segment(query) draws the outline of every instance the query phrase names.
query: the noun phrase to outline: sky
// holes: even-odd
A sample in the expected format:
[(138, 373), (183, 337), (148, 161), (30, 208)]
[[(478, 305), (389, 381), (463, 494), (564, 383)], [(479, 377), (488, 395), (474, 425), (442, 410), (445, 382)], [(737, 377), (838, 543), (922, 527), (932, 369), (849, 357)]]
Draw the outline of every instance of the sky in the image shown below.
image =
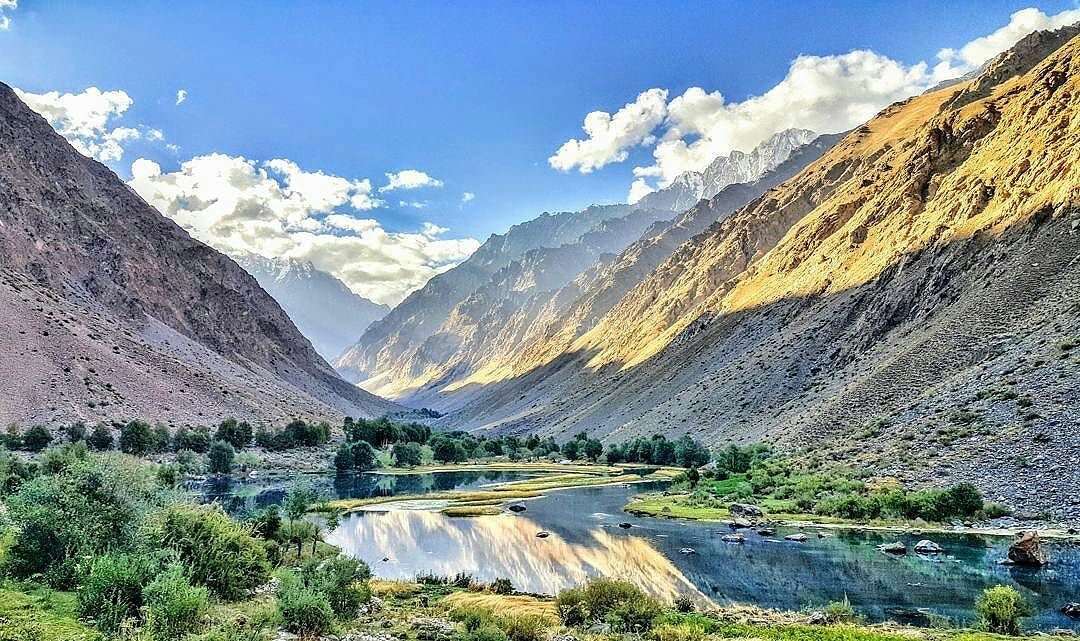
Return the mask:
[(822, 132), (850, 129), (886, 105), (976, 67), (1029, 31), (1080, 21), (1077, 0), (853, 2), (531, 2), (201, 2), (0, 0), (0, 76), (79, 149), (107, 164), (149, 201), (196, 236), (222, 250), (310, 260), (368, 298), (391, 304), (466, 257), (484, 238), (546, 211), (578, 210), (592, 203), (626, 202), (664, 185), (684, 170), (700, 170), (717, 155), (750, 148), (774, 132), (796, 125)]

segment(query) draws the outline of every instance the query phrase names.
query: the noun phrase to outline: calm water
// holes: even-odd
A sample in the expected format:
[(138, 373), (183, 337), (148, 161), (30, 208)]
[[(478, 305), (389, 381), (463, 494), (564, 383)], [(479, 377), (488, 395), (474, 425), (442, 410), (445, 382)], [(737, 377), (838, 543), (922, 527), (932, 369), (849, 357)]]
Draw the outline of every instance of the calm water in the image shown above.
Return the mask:
[(507, 472), (468, 472), (464, 471), (417, 474), (347, 474), (334, 476), (320, 475), (298, 475), (294, 477), (257, 479), (212, 478), (191, 487), (204, 501), (221, 503), (230, 513), (240, 514), (281, 502), (288, 487), (299, 479), (312, 484), (321, 496), (332, 499), (359, 498), (414, 494), (424, 494), (458, 489), (462, 490), (479, 488), (488, 485), (533, 477), (536, 474)]
[[(1003, 582), (1019, 589), (1039, 611), (1028, 623), (1041, 628), (1080, 626), (1056, 611), (1063, 603), (1080, 598), (1080, 547), (1074, 543), (1049, 543), (1052, 565), (1036, 571), (997, 565), (1006, 554), (1009, 538), (951, 534), (927, 536), (944, 547), (947, 553), (938, 557), (891, 557), (874, 549), (879, 543), (900, 539), (912, 547), (919, 537), (861, 532), (834, 531), (826, 538), (799, 543), (780, 541), (786, 530), (769, 539), (750, 532), (744, 545), (725, 543), (719, 537), (728, 531), (719, 525), (634, 517), (620, 511), (630, 495), (650, 489), (640, 485), (629, 488), (618, 486), (559, 491), (528, 502), (526, 513), (461, 519), (413, 509), (350, 514), (327, 540), (369, 563), (377, 577), (410, 578), (422, 570), (451, 575), (463, 570), (484, 581), (507, 576), (518, 590), (550, 594), (596, 575), (627, 578), (665, 600), (684, 593), (704, 603), (751, 603), (773, 608), (796, 609), (846, 598), (868, 619), (905, 619), (904, 611), (920, 608), (961, 621), (970, 620), (972, 603), (983, 588)], [(552, 533), (547, 539), (535, 538), (541, 529)], [(617, 526), (625, 520), (635, 526), (625, 531)], [(681, 554), (681, 548), (694, 548), (695, 554)], [(440, 484), (436, 479), (407, 483)]]

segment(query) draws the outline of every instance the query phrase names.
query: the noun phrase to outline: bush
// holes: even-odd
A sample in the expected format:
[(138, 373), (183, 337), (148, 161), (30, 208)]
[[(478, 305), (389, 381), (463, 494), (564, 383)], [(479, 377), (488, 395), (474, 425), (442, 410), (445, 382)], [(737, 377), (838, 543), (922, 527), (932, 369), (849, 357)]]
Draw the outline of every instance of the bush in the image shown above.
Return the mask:
[(174, 564), (169, 567), (143, 589), (142, 597), (147, 607), (147, 627), (155, 641), (175, 641), (198, 629), (208, 609), (208, 594), (205, 588), (192, 586), (185, 577), (182, 567)]
[(88, 570), (82, 578), (77, 595), (76, 610), (80, 617), (93, 621), (97, 628), (108, 633), (117, 633), (125, 621), (138, 618), (143, 604), (143, 588), (156, 572), (157, 566), (149, 559), (140, 555), (106, 554), (93, 560)]
[(556, 609), (560, 618), (565, 625), (572, 626), (607, 622), (616, 631), (631, 631), (646, 630), (650, 627), (652, 619), (659, 615), (662, 611), (660, 604), (630, 582), (607, 578), (597, 578), (589, 581), (583, 586), (562, 591), (556, 596)]
[(306, 561), (301, 570), (301, 580), (305, 587), (325, 595), (335, 614), (342, 619), (350, 619), (355, 617), (362, 602), (370, 599), (370, 594), (365, 583), (370, 579), (371, 573), (369, 567), (362, 561), (341, 554), (325, 558), (311, 558)]
[(822, 610), (823, 613), (829, 623), (852, 623), (858, 620), (857, 614), (850, 604), (846, 596), (843, 601), (833, 601), (826, 604)]
[(451, 618), (455, 621), (461, 622), (467, 632), (474, 632), (484, 627), (490, 627), (495, 625), (495, 619), (491, 612), (485, 609), (476, 607), (464, 607), (454, 609), (451, 613)]
[(198, 453), (205, 453), (209, 450), (211, 443), (211, 437), (208, 429), (204, 427), (193, 429), (182, 427), (176, 431), (173, 437), (173, 449), (178, 452), (187, 451)]
[(233, 445), (228, 442), (220, 440), (216, 440), (211, 444), (208, 456), (208, 467), (210, 472), (216, 474), (228, 474), (232, 472), (234, 460), (236, 455)]
[(655, 626), (650, 632), (649, 637), (655, 641), (702, 641), (705, 637), (705, 631), (701, 626), (690, 623), (677, 624), (663, 623)]
[(1031, 606), (1027, 602), (1013, 587), (998, 585), (985, 590), (974, 605), (981, 624), (987, 631), (1000, 634), (1017, 635), (1020, 630), (1020, 619), (1030, 616), (1032, 612)]
[(334, 615), (329, 599), (320, 592), (304, 587), (295, 575), (284, 575), (277, 593), (277, 601), (283, 628), (289, 632), (305, 637), (323, 636), (333, 629)]
[(695, 606), (692, 599), (684, 595), (680, 595), (674, 601), (674, 607), (677, 612), (682, 613), (690, 613), (695, 611)]
[(496, 594), (505, 595), (512, 594), (514, 590), (511, 580), (508, 578), (496, 578), (491, 585), (491, 591)]
[(83, 421), (77, 421), (64, 427), (64, 435), (70, 443), (73, 443), (86, 440), (88, 433), (86, 425)]
[(498, 618), (498, 625), (510, 641), (543, 641), (547, 636), (546, 632), (551, 622), (546, 618), (538, 615), (519, 614), (506, 616)]
[(46, 448), (53, 439), (53, 437), (49, 430), (40, 425), (34, 425), (22, 436), (22, 445), (27, 451), (38, 452)]
[(492, 624), (488, 624), (471, 631), (467, 634), (468, 641), (508, 641), (508, 636), (503, 630)]
[(89, 445), (96, 450), (103, 451), (113, 449), (114, 441), (112, 431), (105, 423), (98, 423), (94, 427), (88, 440)]
[(217, 506), (204, 506), (175, 503), (152, 515), (143, 534), (152, 545), (175, 551), (193, 583), (209, 588), (216, 595), (229, 601), (242, 598), (255, 588), (267, 583), (270, 568), (263, 545), (250, 535), (250, 529), (233, 520)]
[(251, 443), (253, 436), (253, 431), (251, 425), (245, 421), (238, 422), (235, 418), (228, 418), (220, 423), (214, 437), (215, 440), (224, 441), (232, 445), (235, 449), (240, 450), (246, 447)]
[(365, 441), (358, 441), (352, 445), (353, 468), (359, 471), (365, 471), (377, 467), (375, 450), (371, 444)]

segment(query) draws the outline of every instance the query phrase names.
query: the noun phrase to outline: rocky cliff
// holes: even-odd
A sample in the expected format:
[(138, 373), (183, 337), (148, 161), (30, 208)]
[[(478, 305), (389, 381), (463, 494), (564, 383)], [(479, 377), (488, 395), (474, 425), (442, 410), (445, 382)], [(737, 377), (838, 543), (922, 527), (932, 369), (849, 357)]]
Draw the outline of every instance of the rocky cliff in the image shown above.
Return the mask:
[(0, 85), (0, 318), (0, 370), (5, 371), (0, 396), (0, 422), (59, 422), (78, 418), (88, 420), (143, 418), (178, 423), (201, 423), (226, 415), (279, 421), (296, 414), (312, 416), (377, 415), (396, 407), (342, 381), (317, 353), (268, 294), (233, 261), (196, 240), (148, 205), (106, 167), (79, 154), (5, 85)]

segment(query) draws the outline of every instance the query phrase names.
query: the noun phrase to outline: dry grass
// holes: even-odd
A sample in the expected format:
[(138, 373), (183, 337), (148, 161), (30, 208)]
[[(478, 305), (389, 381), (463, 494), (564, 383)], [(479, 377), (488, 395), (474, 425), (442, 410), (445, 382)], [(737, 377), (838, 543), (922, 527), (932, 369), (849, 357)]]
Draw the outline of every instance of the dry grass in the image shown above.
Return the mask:
[(502, 512), (501, 508), (497, 506), (483, 505), (461, 505), (459, 506), (452, 506), (445, 508), (441, 511), (445, 515), (453, 517), (467, 517), (493, 515), (497, 515)]
[(393, 597), (400, 598), (412, 596), (421, 592), (424, 587), (419, 584), (414, 582), (376, 579), (372, 579), (369, 583), (373, 595), (381, 598), (388, 597)]
[(498, 616), (515, 615), (528, 615), (537, 616), (550, 620), (553, 626), (557, 621), (554, 601), (521, 595), (500, 595), (489, 593), (457, 592), (444, 598), (442, 603), (452, 609), (463, 608), (480, 608)]

